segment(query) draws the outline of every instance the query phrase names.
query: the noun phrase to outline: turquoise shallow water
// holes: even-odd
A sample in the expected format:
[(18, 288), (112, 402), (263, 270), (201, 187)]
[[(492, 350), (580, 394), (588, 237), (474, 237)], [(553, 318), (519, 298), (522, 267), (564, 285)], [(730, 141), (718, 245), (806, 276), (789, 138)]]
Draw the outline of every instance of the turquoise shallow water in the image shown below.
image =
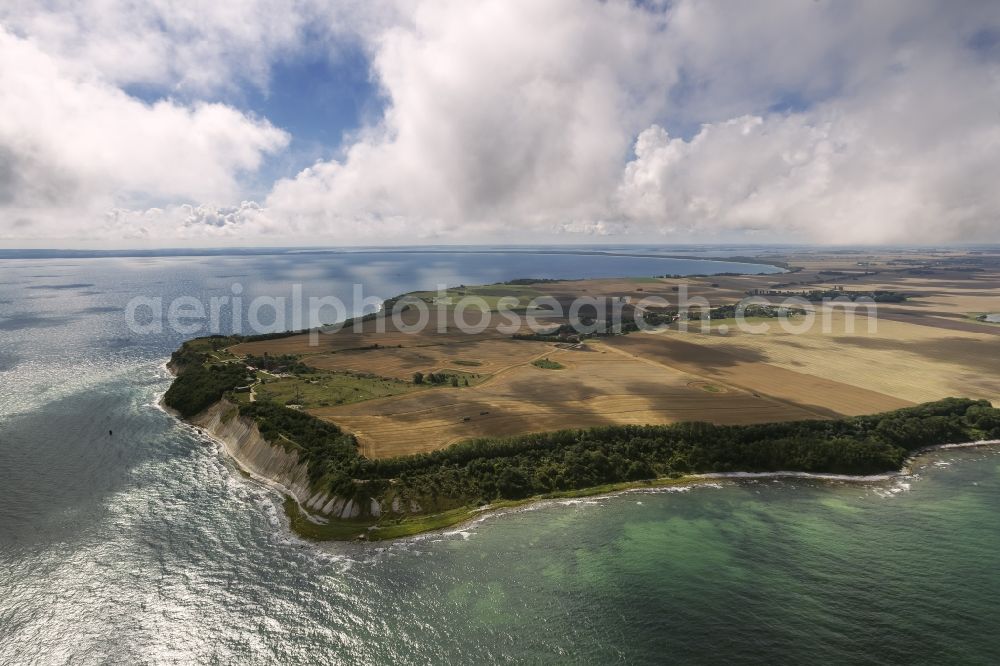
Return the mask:
[[(214, 448), (155, 407), (169, 382), (161, 362), (179, 338), (134, 338), (120, 326), (120, 303), (135, 292), (225, 289), (239, 272), (259, 283), (281, 284), (292, 270), (316, 288), (340, 284), (330, 267), (270, 258), (215, 258), (155, 259), (4, 262), (0, 311), (0, 663), (404, 663), (481, 662), (644, 663), (719, 661), (873, 663), (996, 663), (1000, 656), (997, 620), (1000, 615), (1000, 452), (991, 448), (941, 451), (920, 459), (912, 476), (868, 485), (784, 480), (728, 481), (687, 489), (540, 504), (443, 533), (381, 546), (347, 544), (311, 545), (292, 537), (283, 527), (278, 496), (240, 476)], [(412, 258), (384, 264), (386, 296), (401, 290), (393, 280), (414, 280)], [(447, 268), (469, 283), (487, 269), (458, 257)]]

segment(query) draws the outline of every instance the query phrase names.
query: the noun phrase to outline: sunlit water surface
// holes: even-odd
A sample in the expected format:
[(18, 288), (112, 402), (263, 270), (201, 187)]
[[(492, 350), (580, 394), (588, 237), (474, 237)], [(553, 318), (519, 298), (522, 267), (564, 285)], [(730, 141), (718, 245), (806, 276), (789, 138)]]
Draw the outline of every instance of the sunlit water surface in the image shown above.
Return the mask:
[(224, 295), (239, 281), (249, 295), (287, 293), (291, 282), (302, 282), (307, 294), (347, 296), (356, 280), (377, 296), (446, 284), (490, 282), (518, 277), (580, 277), (705, 272), (707, 268), (660, 259), (368, 253), (361, 255), (5, 260), (0, 267), (0, 663), (336, 663), (464, 663), (491, 662), (655, 663), (743, 658), (757, 662), (996, 663), (1000, 656), (1000, 457), (993, 449), (951, 450), (922, 458), (911, 477), (870, 484), (759, 480), (537, 505), (453, 530), (386, 545), (309, 544), (290, 535), (283, 523), (278, 495), (241, 477), (215, 448), (155, 406), (170, 381), (161, 366), (183, 334), (135, 335), (125, 327), (121, 308), (133, 296)]

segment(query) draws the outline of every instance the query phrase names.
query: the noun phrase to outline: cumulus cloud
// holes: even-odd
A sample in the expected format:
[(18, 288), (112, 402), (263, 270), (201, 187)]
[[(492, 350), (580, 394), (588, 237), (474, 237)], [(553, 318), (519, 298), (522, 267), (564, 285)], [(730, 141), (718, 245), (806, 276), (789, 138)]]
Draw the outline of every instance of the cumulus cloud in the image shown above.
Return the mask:
[(523, 227), (592, 218), (603, 210), (602, 194), (609, 194), (635, 134), (662, 103), (664, 92), (675, 78), (670, 64), (658, 58), (662, 17), (622, 2), (586, 3), (567, 1), (498, 0), (479, 4), (459, 1), (419, 3), (409, 24), (389, 29), (379, 36), (372, 67), (390, 102), (380, 125), (365, 129), (340, 160), (317, 164), (294, 179), (278, 182), (267, 201), (268, 206), (312, 228), (360, 233), (387, 220), (406, 218), (425, 234), (495, 230), (495, 224), (515, 223)]
[[(492, 0), (408, 0), (339, 4), (289, 0), (276, 8), (221, 1), (194, 15), (166, 1), (121, 4), (118, 12), (97, 12), (100, 3), (59, 3), (8, 12), (0, 39), (0, 206), (0, 233), (30, 235), (32, 226), (76, 209), (78, 233), (116, 237), (323, 242), (506, 241), (606, 239), (674, 241), (743, 238), (829, 242), (868, 242), (997, 240), (1000, 197), (994, 184), (1000, 173), (1000, 4), (774, 0), (760, 3)], [(204, 98), (233, 84), (266, 87), (272, 64), (308, 48), (335, 49), (339, 38), (360, 40), (385, 101), (382, 117), (350, 133), (336, 155), (275, 184), (260, 205), (248, 203), (241, 177), (286, 145), (289, 136), (266, 122)], [(172, 87), (179, 95), (152, 106), (130, 97), (123, 90), (134, 83)]]
[[(353, 236), (378, 234), (390, 221), (409, 220), (408, 237), (506, 237), (511, 228), (533, 236), (620, 235), (676, 240), (750, 234), (752, 238), (830, 242), (886, 242), (912, 240), (916, 228), (924, 241), (989, 240), (995, 234), (1000, 205), (990, 181), (1000, 175), (995, 112), (1000, 96), (993, 26), (1000, 25), (997, 10), (985, 5), (916, 6), (912, 3), (675, 3), (663, 12), (622, 2), (584, 4), (556, 2), (417, 3), (411, 23), (388, 30), (376, 40), (374, 69), (391, 102), (380, 125), (365, 129), (340, 159), (322, 163), (276, 185), (266, 205), (304, 228)], [(695, 129), (690, 137), (669, 137), (663, 125)]]
[(671, 137), (657, 125), (641, 133), (636, 143), (636, 158), (627, 165), (617, 196), (621, 213), (637, 227), (658, 229), (661, 233), (748, 231), (773, 239), (783, 234), (828, 243), (885, 243), (909, 240), (932, 242), (996, 238), (1000, 197), (990, 183), (995, 180), (1000, 137), (995, 123), (961, 127), (944, 147), (920, 133), (886, 141), (886, 128), (844, 112), (763, 117), (746, 116), (703, 127), (690, 141)]
[(206, 103), (182, 104), (167, 100), (147, 105), (101, 79), (81, 74), (78, 68), (40, 50), (33, 42), (0, 30), (0, 202), (10, 235), (47, 235), (76, 223), (85, 225), (117, 205), (153, 200), (224, 202), (240, 196), (239, 173), (258, 169), (265, 154), (282, 149), (289, 136), (263, 119), (252, 118), (226, 105)]
[(905, 241), (932, 242), (998, 240), (1000, 195), (993, 184), (1000, 173), (1000, 125), (996, 111), (1000, 96), (1000, 53), (978, 50), (964, 40), (977, 32), (947, 32), (935, 40), (924, 34), (918, 44), (904, 39), (887, 59), (867, 61), (870, 78), (801, 111), (742, 116), (703, 125), (691, 139), (673, 138), (656, 124), (637, 136), (634, 159), (627, 164), (615, 199), (619, 212), (636, 227), (668, 233), (699, 231), (702, 235), (741, 231), (769, 238), (792, 238), (831, 243), (887, 243)]
[(6, 3), (0, 10), (0, 20), (10, 32), (42, 44), (49, 54), (96, 73), (109, 82), (120, 85), (145, 85), (165, 88), (179, 96), (194, 96), (247, 83), (265, 89), (273, 62), (310, 47), (337, 51), (339, 40), (348, 38), (366, 25), (376, 25), (380, 16), (389, 16), (385, 9), (376, 12), (368, 3), (346, 0), (335, 4), (318, 0), (217, 0), (201, 3), (179, 3), (173, 0), (40, 0), (36, 2)]
[(105, 236), (141, 240), (165, 236), (182, 240), (197, 240), (202, 239), (223, 240), (247, 237), (257, 238), (282, 232), (282, 226), (268, 216), (267, 211), (254, 201), (244, 201), (236, 206), (220, 206), (184, 204), (162, 208), (150, 208), (143, 210), (120, 208), (113, 209), (106, 214), (100, 233)]

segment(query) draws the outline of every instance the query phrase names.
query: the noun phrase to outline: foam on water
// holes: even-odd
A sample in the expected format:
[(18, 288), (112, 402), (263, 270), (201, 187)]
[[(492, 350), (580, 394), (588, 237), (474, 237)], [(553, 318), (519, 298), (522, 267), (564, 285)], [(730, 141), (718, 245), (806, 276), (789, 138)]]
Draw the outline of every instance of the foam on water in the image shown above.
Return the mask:
[[(93, 284), (85, 294), (59, 288), (51, 298), (21, 303), (19, 288), (0, 284), (0, 301), (14, 301), (33, 316), (60, 318), (51, 326), (0, 329), (0, 348), (9, 354), (0, 377), (0, 663), (476, 663), (560, 661), (579, 663), (657, 663), (664, 658), (705, 663), (736, 654), (746, 661), (782, 663), (824, 659), (842, 663), (973, 663), (1000, 651), (993, 624), (1000, 611), (999, 454), (995, 448), (953, 448), (913, 460), (914, 473), (882, 481), (849, 482), (806, 478), (709, 478), (699, 482), (485, 512), (455, 528), (388, 544), (310, 543), (287, 530), (280, 494), (239, 474), (204, 435), (168, 416), (157, 403), (170, 380), (162, 364), (179, 339), (101, 345), (122, 337), (113, 311), (78, 313), (119, 303), (130, 295), (209, 284), (228, 290), (230, 274), (259, 275), (280, 284), (287, 270), (331, 282), (352, 271), (331, 254), (323, 257), (105, 261), (101, 264), (34, 261), (30, 273), (53, 284)], [(448, 273), (467, 283), (522, 277), (540, 263), (505, 264), (481, 255), (454, 261)], [(380, 276), (388, 296), (435, 277), (426, 255), (386, 257), (382, 276), (404, 274), (405, 288)], [(11, 283), (41, 281), (10, 268)]]

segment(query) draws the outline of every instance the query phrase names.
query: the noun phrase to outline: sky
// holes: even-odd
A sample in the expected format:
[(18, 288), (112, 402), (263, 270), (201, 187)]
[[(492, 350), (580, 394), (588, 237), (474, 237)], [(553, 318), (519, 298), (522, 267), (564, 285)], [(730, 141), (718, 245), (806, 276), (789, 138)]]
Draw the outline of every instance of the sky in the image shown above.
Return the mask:
[(1000, 2), (853, 0), (645, 0), (218, 0), (208, 3), (173, 0), (0, 0), (0, 247), (180, 247), (538, 243), (686, 243), (937, 244), (1000, 242)]

